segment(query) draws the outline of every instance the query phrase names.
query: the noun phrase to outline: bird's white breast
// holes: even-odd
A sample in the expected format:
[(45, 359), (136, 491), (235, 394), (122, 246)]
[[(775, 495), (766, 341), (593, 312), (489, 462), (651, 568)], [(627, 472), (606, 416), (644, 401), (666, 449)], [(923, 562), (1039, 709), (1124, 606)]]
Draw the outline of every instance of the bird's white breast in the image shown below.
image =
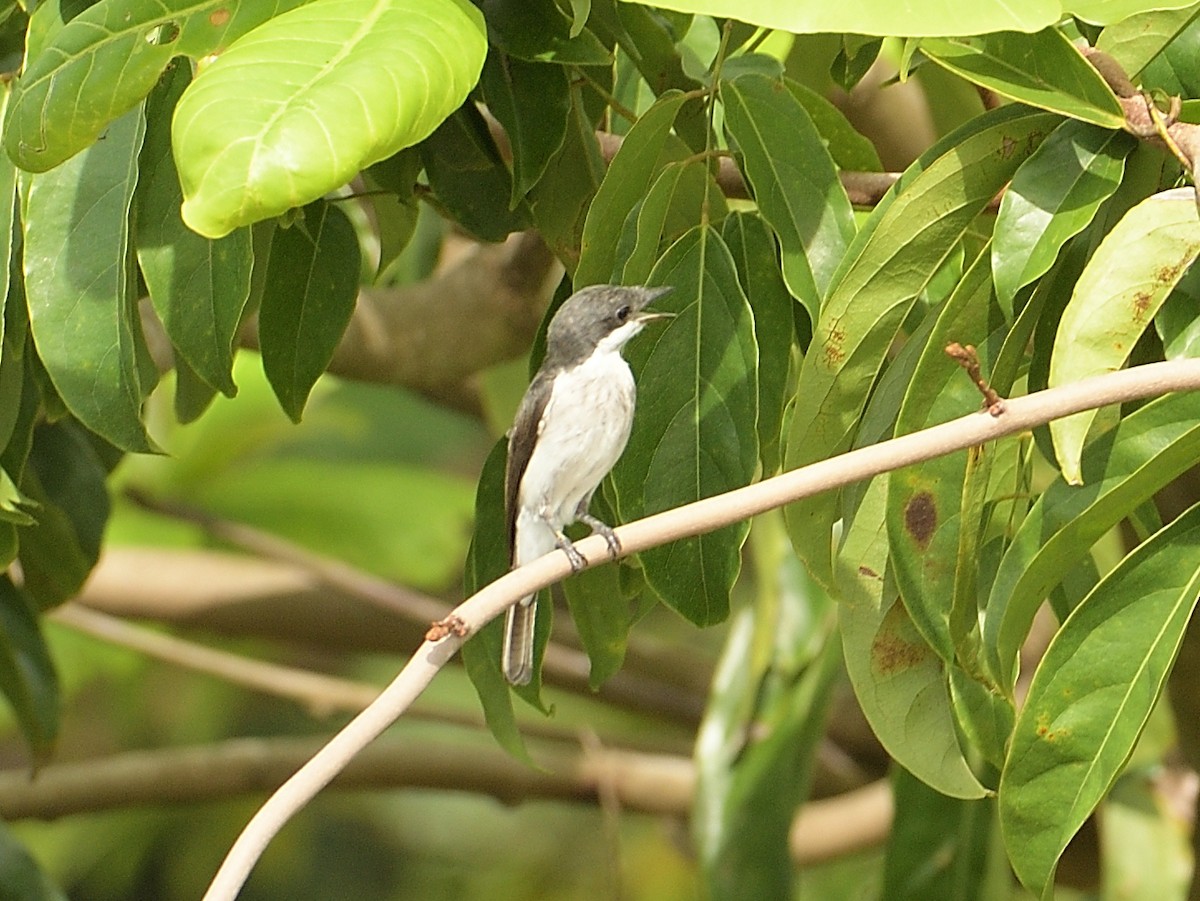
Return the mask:
[(636, 389), (631, 371), (618, 351), (601, 347), (581, 364), (558, 373), (541, 420), (535, 447), (519, 486), (517, 528), (517, 563), (527, 562), (555, 547), (551, 527), (559, 530), (574, 520), (579, 503), (590, 496), (624, 451), (632, 423)]

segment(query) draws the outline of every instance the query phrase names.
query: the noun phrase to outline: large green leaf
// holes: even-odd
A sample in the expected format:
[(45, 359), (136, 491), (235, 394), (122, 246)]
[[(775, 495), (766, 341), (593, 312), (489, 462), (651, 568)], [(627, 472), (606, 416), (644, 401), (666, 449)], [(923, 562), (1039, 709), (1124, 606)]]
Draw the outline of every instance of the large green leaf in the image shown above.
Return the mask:
[(826, 146), (804, 107), (780, 81), (752, 73), (721, 84), (721, 96), (725, 110), (725, 125), (738, 150), (760, 212), (779, 237), (782, 253), (782, 272), (792, 294), (804, 304), (814, 322), (818, 317), (821, 300), (855, 232), (854, 214)]
[(188, 368), (213, 388), (231, 396), (237, 392), (231, 374), (236, 333), (249, 295), (253, 261), (250, 230), (244, 227), (217, 241), (205, 238), (186, 228), (179, 214), (182, 195), (170, 148), (170, 116), (176, 102), (189, 81), (187, 67), (175, 65), (147, 102), (147, 134), (141, 153), (135, 240), (139, 263), (154, 307), (178, 355), (185, 360)]
[[(891, 473), (887, 519), (893, 571), (909, 614), (927, 642), (949, 663), (964, 652), (965, 631), (977, 620), (974, 578), (978, 568), (976, 541), (982, 529), (980, 505), (970, 502), (975, 492), (987, 488), (987, 465), (996, 449), (992, 445), (941, 457)], [(988, 320), (998, 312), (992, 301), (989, 259), (986, 249), (965, 274), (954, 293), (943, 306), (912, 377), (897, 420), (896, 434), (907, 434), (959, 417), (978, 403), (978, 391), (942, 349), (952, 340), (981, 346), (987, 366), (987, 338), (997, 323)], [(970, 585), (961, 584), (968, 574)]]
[[(721, 238), (709, 227), (699, 225), (673, 245), (655, 267), (649, 283), (674, 286), (674, 292), (656, 303), (656, 307), (676, 313), (675, 319), (649, 326), (655, 333), (634, 342), (626, 353), (638, 375), (639, 396), (633, 432), (625, 452), (612, 474), (622, 521), (628, 521), (750, 483), (757, 466), (757, 355), (752, 311), (740, 287), (733, 259)], [(740, 567), (740, 550), (748, 525), (741, 523), (641, 553), (647, 582), (664, 601), (693, 622), (704, 625), (722, 621), (728, 614), (729, 593)]]
[(140, 108), (113, 122), (103, 139), (51, 172), (26, 177), (23, 201), (25, 287), (32, 333), (39, 356), (61, 400), (83, 424), (121, 449), (143, 452), (152, 448), (141, 421), (141, 403), (154, 381), (153, 371), (145, 369), (146, 355), (136, 305), (129, 282), (129, 213), (137, 177), (137, 160), (144, 133), (144, 119)]
[(1099, 24), (1115, 22), (1141, 11), (1186, 6), (1189, 0), (1030, 0), (1020, 3), (974, 3), (948, 4), (939, 0), (917, 0), (903, 4), (882, 0), (856, 0), (839, 3), (798, 3), (793, 0), (656, 0), (656, 5), (665, 9), (730, 18), (768, 28), (799, 33), (851, 33), (863, 35), (971, 35), (1004, 30), (1033, 32), (1057, 23), (1066, 15), (1077, 14), (1087, 21)]
[(683, 156), (668, 145), (671, 128), (686, 98), (679, 92), (667, 92), (643, 114), (625, 137), (594, 197), (584, 224), (579, 261), (574, 280), (575, 288), (609, 282), (617, 263), (617, 250), (624, 222), (630, 213), (645, 196), (655, 177), (667, 160)]
[(761, 218), (749, 212), (737, 212), (727, 217), (722, 224), (721, 234), (734, 258), (740, 281), (754, 313), (756, 339), (759, 351), (758, 372), (759, 393), (758, 404), (758, 428), (760, 455), (765, 473), (770, 474), (779, 468), (781, 460), (781, 433), (793, 342), (793, 301), (782, 279), (773, 239), (768, 228)]
[(54, 167), (96, 140), (109, 123), (130, 110), (147, 95), (170, 60), (179, 54), (197, 59), (219, 49), (282, 11), (296, 6), (304, 0), (257, 0), (253, 3), (232, 3), (225, 0), (111, 0), (99, 3), (69, 21), (52, 35), (50, 44), (27, 60), (26, 69), (16, 84), (13, 107), (5, 126), (5, 149), (22, 168), (41, 172)]
[(182, 217), (196, 232), (218, 238), (238, 227), (300, 207), (350, 180), (359, 170), (427, 137), (465, 98), (478, 79), (487, 52), (483, 15), (465, 0), (315, 0), (275, 18), (236, 41), (195, 79), (179, 102), (173, 124), (175, 152), (185, 196)]
[[(1080, 277), (1059, 323), (1049, 370), (1049, 385), (1062, 385), (1120, 368), (1176, 283), (1200, 253), (1200, 221), (1192, 189), (1176, 189), (1152, 196), (1131, 209), (1102, 240)], [(1085, 438), (1097, 412), (1092, 409), (1050, 423), (1055, 451), (1065, 479), (1075, 485), (1081, 481), (1080, 458)]]
[(1058, 127), (1018, 169), (1002, 198), (993, 236), (992, 265), (997, 292), (1004, 307), (1010, 311), (1017, 291), (1047, 273), (1065, 242), (1088, 226), (1100, 204), (1115, 192), (1124, 171), (1125, 157), (1136, 143), (1128, 134), (1070, 120)]
[(289, 228), (277, 229), (272, 244), (268, 274), (259, 316), (259, 337), (264, 369), (283, 408), (294, 421), (299, 421), (312, 386), (328, 365), (353, 312), (357, 296), (360, 268), (358, 239), (348, 217), (334, 204), (318, 201), (306, 207), (301, 218)]
[[(1053, 115), (1010, 106), (981, 116), (938, 144), (912, 166), (866, 222), (848, 250), (824, 305), (800, 372), (785, 467), (794, 468), (850, 449), (869, 393), (892, 348), (893, 340), (915, 300), (928, 288), (973, 221), (1057, 121)], [(787, 507), (789, 530), (798, 551), (820, 582), (832, 585), (831, 530), (839, 516), (840, 492), (828, 492)]]
[(479, 4), (485, 15), (493, 44), (509, 56), (532, 62), (551, 62), (566, 65), (612, 65), (612, 52), (578, 21), (574, 27), (553, 0), (482, 0)]
[(1185, 393), (1154, 400), (1122, 419), (1113, 430), (1086, 447), (1082, 460), (1083, 486), (1071, 486), (1060, 477), (1044, 490), (1016, 533), (1002, 560), (990, 591), (983, 624), (984, 645), (990, 670), (1005, 691), (1011, 691), (1016, 677), (1017, 656), (1042, 602), (1078, 561), (1084, 558), (1097, 540), (1169, 482), (1193, 466), (1200, 455), (1200, 426), (1197, 422), (1195, 398)]
[(660, 172), (643, 199), (635, 207), (628, 217), (617, 250), (618, 263), (612, 281), (622, 284), (641, 284), (645, 282), (662, 252), (704, 217), (706, 210), (709, 223), (715, 226), (720, 224), (727, 212), (725, 199), (706, 165), (698, 160), (668, 163)]
[(1111, 129), (1124, 127), (1124, 116), (1112, 89), (1064, 35), (1055, 28), (1048, 28), (1035, 34), (1005, 32), (967, 39), (930, 39), (921, 42), (921, 50), (935, 62), (966, 79), (1011, 99)]
[(1200, 506), (1195, 506), (1128, 556), (1090, 593), (1063, 624), (1038, 666), (1016, 726), (999, 790), (1000, 823), (1017, 877), (1031, 890), (1044, 896), (1049, 892), (1058, 859), (1070, 839), (1115, 782), (1157, 702), (1200, 592)]
[(1111, 55), (1133, 79), (1200, 14), (1200, 5), (1194, 3), (1177, 9), (1153, 9), (1115, 22), (1104, 29), (1096, 43), (1096, 48)]
[(984, 797), (988, 792), (973, 774), (959, 746), (954, 716), (951, 707), (943, 662), (912, 623), (903, 604), (898, 600), (878, 611), (867, 604), (841, 604), (838, 611), (847, 670), (865, 716), (882, 745), (895, 760), (934, 789), (950, 797), (967, 799)]

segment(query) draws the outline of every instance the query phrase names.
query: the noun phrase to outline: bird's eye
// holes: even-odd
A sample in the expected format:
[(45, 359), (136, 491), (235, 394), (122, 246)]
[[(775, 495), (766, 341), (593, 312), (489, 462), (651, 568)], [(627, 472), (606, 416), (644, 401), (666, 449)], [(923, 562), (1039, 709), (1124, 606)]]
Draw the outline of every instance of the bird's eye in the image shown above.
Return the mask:
[(626, 305), (619, 308), (615, 314), (618, 321), (623, 323), (627, 320), (631, 312), (630, 306)]

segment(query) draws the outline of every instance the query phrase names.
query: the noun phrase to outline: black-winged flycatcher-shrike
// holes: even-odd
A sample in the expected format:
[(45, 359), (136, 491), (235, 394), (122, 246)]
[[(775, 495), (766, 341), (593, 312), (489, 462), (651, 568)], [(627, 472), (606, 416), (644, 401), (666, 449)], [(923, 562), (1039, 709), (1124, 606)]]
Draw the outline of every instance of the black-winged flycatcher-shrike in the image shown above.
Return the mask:
[[(673, 315), (644, 309), (672, 288), (601, 285), (582, 288), (564, 302), (548, 326), (545, 358), (521, 402), (509, 436), (506, 475), (506, 526), (512, 566), (521, 566), (559, 547), (569, 557), (573, 570), (579, 571), (585, 562), (562, 530), (569, 524), (580, 520), (605, 537), (614, 559), (621, 548), (611, 528), (588, 513), (589, 499), (625, 449), (633, 421), (636, 391), (632, 373), (620, 351), (651, 320)], [(512, 685), (528, 684), (533, 673), (535, 597), (530, 594), (508, 610), (502, 656), (503, 674)]]

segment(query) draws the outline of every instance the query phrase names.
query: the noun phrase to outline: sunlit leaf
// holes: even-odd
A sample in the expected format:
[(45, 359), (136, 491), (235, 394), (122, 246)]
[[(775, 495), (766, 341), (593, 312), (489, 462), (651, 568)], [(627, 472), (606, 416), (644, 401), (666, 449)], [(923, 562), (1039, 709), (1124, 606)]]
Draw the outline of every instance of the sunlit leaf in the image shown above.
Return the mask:
[(1200, 509), (1197, 505), (1128, 556), (1079, 605), (1053, 639), (1035, 673), (1017, 723), (999, 789), (1000, 821), (1012, 864), (1020, 880), (1035, 893), (1044, 894), (1066, 844), (1112, 786), (1130, 754), (1162, 690), (1200, 592)]
[[(1049, 384), (1062, 385), (1120, 368), (1170, 292), (1200, 253), (1200, 221), (1192, 189), (1177, 189), (1152, 196), (1129, 211), (1105, 237), (1083, 271), (1059, 323), (1049, 373)], [(1066, 481), (1077, 485), (1082, 479), (1079, 460), (1084, 441), (1097, 412), (1092, 409), (1050, 423), (1056, 455)]]
[(1002, 198), (995, 227), (992, 261), (995, 284), (1002, 304), (1010, 311), (1016, 292), (1048, 271), (1066, 241), (1089, 225), (1099, 205), (1115, 191), (1123, 173), (1125, 157), (1135, 144), (1128, 134), (1073, 121), (1061, 124), (1018, 169)]
[(964, 39), (930, 39), (921, 42), (921, 51), (945, 68), (1004, 97), (1111, 129), (1123, 128), (1124, 116), (1112, 89), (1063, 34), (1055, 28), (1048, 28), (1035, 34), (1005, 32)]
[(209, 237), (220, 237), (236, 228), (302, 206), (347, 182), (363, 168), (427, 137), (465, 98), (478, 79), (487, 50), (481, 13), (465, 0), (315, 0), (276, 17), (231, 44), (191, 84), (179, 102), (173, 121), (173, 142), (185, 199), (181, 216), (190, 227)]
[(1177, 476), (1194, 466), (1200, 452), (1200, 427), (1195, 418), (1195, 398), (1184, 393), (1155, 400), (1123, 418), (1113, 430), (1086, 447), (1082, 459), (1083, 486), (1070, 486), (1060, 477), (1043, 491), (1017, 532), (1002, 561), (990, 591), (983, 623), (984, 642), (991, 670), (1007, 691), (1015, 683), (1017, 655), (1038, 609), (1051, 590), (1090, 549), (1100, 537)]
[(304, 0), (257, 0), (253, 3), (232, 3), (225, 0), (120, 0), (95, 4), (54, 32), (50, 43), (30, 58), (25, 71), (16, 84), (13, 107), (5, 126), (5, 148), (23, 169), (47, 171), (95, 141), (110, 122), (129, 111), (147, 95), (170, 60), (180, 54), (195, 59), (214, 52), (280, 12), (299, 5)]
[(1111, 55), (1130, 77), (1134, 78), (1182, 31), (1187, 27), (1200, 12), (1200, 6), (1191, 4), (1177, 9), (1154, 8), (1114, 22), (1104, 29), (1096, 43), (1096, 48)]
[[(977, 215), (1011, 177), (1017, 166), (1058, 120), (1053, 115), (1008, 106), (982, 116), (935, 146), (912, 166), (865, 223), (848, 250), (824, 304), (799, 376), (785, 468), (794, 468), (850, 448), (870, 391), (892, 348), (893, 340), (910, 308), (931, 283)], [(828, 492), (786, 508), (793, 544), (819, 580), (828, 585), (832, 582), (831, 529), (839, 514), (839, 492)]]

